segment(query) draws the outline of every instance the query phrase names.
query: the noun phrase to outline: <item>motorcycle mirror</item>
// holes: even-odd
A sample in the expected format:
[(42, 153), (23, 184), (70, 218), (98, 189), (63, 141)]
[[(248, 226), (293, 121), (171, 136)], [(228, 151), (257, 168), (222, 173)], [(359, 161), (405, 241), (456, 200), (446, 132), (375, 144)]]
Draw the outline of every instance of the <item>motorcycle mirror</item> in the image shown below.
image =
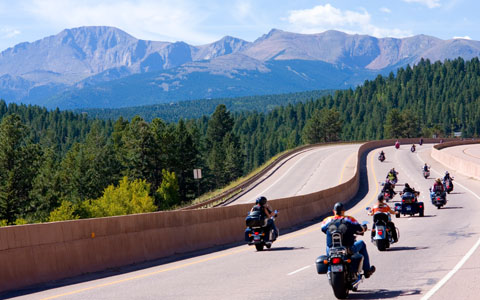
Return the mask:
[(369, 207), (364, 208), (368, 211), (370, 211), (371, 208)]
[(367, 221), (363, 221), (361, 225), (364, 226), (365, 226), (370, 223)]

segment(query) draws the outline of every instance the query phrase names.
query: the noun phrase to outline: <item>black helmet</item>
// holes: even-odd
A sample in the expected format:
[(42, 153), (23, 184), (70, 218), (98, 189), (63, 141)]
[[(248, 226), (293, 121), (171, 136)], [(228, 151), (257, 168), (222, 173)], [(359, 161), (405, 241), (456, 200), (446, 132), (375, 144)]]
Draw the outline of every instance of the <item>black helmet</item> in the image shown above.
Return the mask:
[(345, 210), (344, 207), (344, 206), (341, 202), (337, 202), (334, 206), (334, 210), (336, 214), (340, 214), (341, 212)]
[(408, 183), (405, 183), (405, 187), (407, 188), (411, 188), (410, 187)]
[(256, 203), (262, 205), (262, 206), (266, 204), (267, 200), (266, 197), (262, 196), (256, 199)]
[(383, 193), (379, 193), (378, 198), (377, 196), (378, 201), (382, 202), (384, 200), (384, 196)]

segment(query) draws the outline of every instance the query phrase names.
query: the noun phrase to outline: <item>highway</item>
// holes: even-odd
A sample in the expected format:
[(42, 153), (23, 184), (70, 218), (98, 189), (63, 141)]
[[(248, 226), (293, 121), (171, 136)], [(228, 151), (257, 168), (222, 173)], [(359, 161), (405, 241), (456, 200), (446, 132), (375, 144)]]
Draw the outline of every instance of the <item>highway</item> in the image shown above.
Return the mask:
[[(368, 193), (346, 212), (361, 221), (371, 219), (366, 213), (365, 207), (372, 206), (381, 187), (380, 183), (393, 166), (400, 173), (396, 191), (400, 190), (405, 182), (421, 192), (419, 200), (425, 202), (425, 217), (404, 217), (392, 219), (400, 230), (400, 241), (385, 252), (379, 252), (370, 241), (368, 234), (360, 238), (366, 242), (372, 264), (376, 266), (378, 272), (361, 284), (358, 291), (350, 294), (351, 299), (478, 299), (479, 288), (480, 252), (477, 248), (480, 243), (480, 186), (476, 180), (450, 171), (455, 178), (454, 191), (447, 196), (448, 204), (439, 210), (431, 204), (428, 198), (428, 189), (433, 183), (433, 177), (441, 177), (446, 168), (430, 157), (431, 145), (418, 146), (416, 153), (410, 153), (408, 144), (397, 150), (392, 147), (381, 148), (386, 152), (386, 161), (382, 163), (377, 160), (378, 148), (367, 155)], [(168, 263), (160, 263), (150, 267), (129, 272), (125, 269), (99, 275), (98, 278), (85, 277), (83, 282), (72, 284), (66, 280), (58, 287), (30, 293), (13, 299), (323, 299), (335, 299), (326, 275), (317, 275), (314, 265), (315, 257), (325, 253), (325, 237), (318, 222), (282, 235), (268, 251), (258, 252), (252, 247), (241, 245)], [(424, 179), (421, 171), (424, 161), (432, 166), (432, 178)], [(328, 173), (333, 171), (330, 166), (323, 171)], [(392, 201), (399, 201), (398, 194)], [(333, 168), (339, 168), (339, 162)]]
[(264, 196), (268, 199), (276, 199), (300, 195), (307, 194), (332, 187), (344, 182), (351, 178), (355, 172), (357, 161), (357, 154), (360, 144), (346, 144), (342, 145), (327, 145), (309, 149), (301, 152), (280, 162), (278, 168), (274, 168), (250, 187), (238, 198), (229, 205), (245, 203), (253, 203), (260, 196)]

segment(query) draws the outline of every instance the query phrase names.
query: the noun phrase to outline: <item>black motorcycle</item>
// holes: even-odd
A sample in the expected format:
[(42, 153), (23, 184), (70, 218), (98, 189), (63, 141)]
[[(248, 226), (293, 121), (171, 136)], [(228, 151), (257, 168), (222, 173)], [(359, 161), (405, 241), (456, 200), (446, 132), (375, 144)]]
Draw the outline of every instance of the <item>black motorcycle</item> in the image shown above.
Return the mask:
[[(431, 193), (431, 198), (432, 204), (438, 208), (439, 209), (445, 205), (446, 205), (447, 202), (445, 193), (440, 191), (435, 191), (435, 193)], [(431, 187), (430, 190), (431, 192)]]
[[(344, 299), (348, 297), (350, 290), (357, 291), (359, 285), (363, 280), (363, 256), (358, 253), (351, 253), (351, 251), (342, 245), (342, 233), (337, 231), (332, 233), (332, 247), (331, 247), (328, 255), (319, 256), (316, 260), (317, 274), (327, 274), (329, 282), (332, 287), (335, 297), (339, 299)], [(366, 226), (365, 222), (362, 226)]]
[(378, 159), (381, 163), (382, 162), (385, 160), (385, 155), (383, 154), (379, 154)]
[[(246, 224), (247, 228), (245, 231), (245, 239), (248, 243), (248, 245), (255, 245), (256, 251), (263, 251), (264, 247), (271, 248), (272, 243), (276, 240), (279, 235), (279, 232), (274, 230), (272, 226), (268, 226), (269, 219), (262, 216), (261, 211), (254, 211), (250, 212), (246, 218)], [(273, 223), (279, 211), (275, 210), (275, 215), (271, 217), (272, 223)]]

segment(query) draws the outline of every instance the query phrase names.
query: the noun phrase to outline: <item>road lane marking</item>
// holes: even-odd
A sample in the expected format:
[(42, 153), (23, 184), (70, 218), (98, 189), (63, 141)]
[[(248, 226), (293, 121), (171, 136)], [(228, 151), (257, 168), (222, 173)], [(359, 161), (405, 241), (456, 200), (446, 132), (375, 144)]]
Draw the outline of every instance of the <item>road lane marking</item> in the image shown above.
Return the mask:
[[(465, 255), (455, 266), (452, 270), (448, 273), (426, 294), (420, 300), (425, 300), (429, 299), (453, 277), (453, 276), (465, 263), (473, 254), (477, 250), (480, 245), (480, 237), (475, 244)], [(480, 200), (480, 196), (479, 196), (474, 192), (460, 183), (456, 182), (456, 185), (460, 186), (472, 194), (478, 199)], [(420, 157), (417, 152), (417, 158), (424, 163), (426, 162)], [(429, 168), (433, 171), (441, 175), (442, 173), (432, 168)]]
[(297, 273), (307, 269), (311, 267), (309, 264), (308, 266), (306, 266), (297, 270), (287, 274), (287, 276), (289, 276)]
[[(126, 282), (137, 279), (148, 277), (166, 272), (180, 269), (221, 258), (247, 251), (251, 249), (249, 246), (245, 245), (241, 249), (210, 257), (196, 261), (187, 263), (156, 271), (144, 274), (126, 278), (114, 281), (96, 285), (89, 287), (84, 288), (61, 294), (50, 296), (40, 300), (48, 300), (55, 299), (71, 295), (77, 294), (95, 289), (114, 285)], [(287, 237), (278, 238), (277, 242), (285, 241), (291, 239), (311, 233), (316, 231), (321, 230), (321, 224), (312, 226), (312, 228), (295, 234), (291, 234)], [(379, 186), (377, 181), (375, 172), (373, 166), (373, 156), (372, 154), (371, 164), (373, 176), (376, 183), (376, 191), (374, 196), (365, 205), (360, 208), (353, 210), (353, 214), (363, 209), (372, 202), (376, 199), (376, 194), (378, 194), (378, 190)]]
[(456, 273), (473, 254), (477, 249), (480, 245), (480, 238), (476, 243), (468, 252), (457, 264), (448, 274), (444, 277), (426, 294), (420, 299), (422, 300), (426, 300), (430, 298)]

